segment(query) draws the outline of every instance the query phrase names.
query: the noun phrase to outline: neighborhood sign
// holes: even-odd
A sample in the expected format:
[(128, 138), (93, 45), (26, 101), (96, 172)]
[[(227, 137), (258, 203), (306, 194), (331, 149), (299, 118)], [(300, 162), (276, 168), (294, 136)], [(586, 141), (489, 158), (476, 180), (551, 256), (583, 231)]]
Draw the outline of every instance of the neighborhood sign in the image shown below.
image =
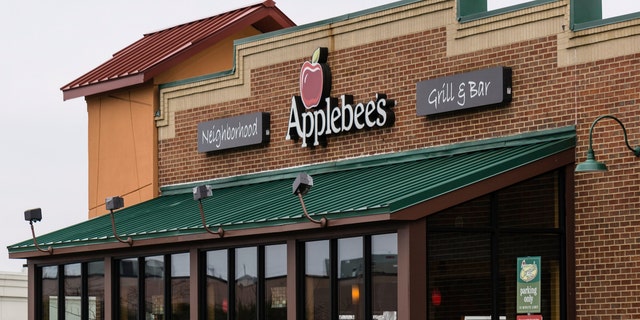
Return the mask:
[(240, 147), (259, 145), (265, 145), (269, 143), (270, 135), (270, 113), (258, 112), (232, 117), (219, 119), (198, 124), (198, 152), (211, 152)]

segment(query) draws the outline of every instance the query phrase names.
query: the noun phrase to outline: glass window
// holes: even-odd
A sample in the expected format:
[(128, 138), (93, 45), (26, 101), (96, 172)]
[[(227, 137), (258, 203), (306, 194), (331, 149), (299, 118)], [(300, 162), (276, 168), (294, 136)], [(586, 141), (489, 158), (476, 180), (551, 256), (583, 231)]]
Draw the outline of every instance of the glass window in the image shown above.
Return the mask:
[(153, 256), (144, 258), (144, 267), (145, 277), (144, 281), (145, 291), (145, 319), (163, 319), (165, 312), (164, 303), (165, 299), (164, 294), (165, 290), (164, 285), (165, 281), (164, 274), (164, 256)]
[[(206, 319), (283, 319), (287, 317), (287, 248), (286, 244), (271, 245), (210, 251), (206, 252), (206, 285), (205, 292), (206, 306)], [(228, 279), (233, 279), (232, 286), (228, 284)]]
[(258, 267), (257, 258), (257, 247), (249, 247), (245, 248), (236, 248), (235, 289), (236, 318), (240, 320), (252, 320), (257, 319), (257, 284), (258, 276), (257, 271)]
[(217, 250), (215, 251), (208, 251), (206, 254), (206, 304), (207, 308), (206, 311), (207, 319), (212, 320), (227, 319), (229, 295), (228, 276), (228, 255), (227, 250)]
[(58, 266), (48, 266), (41, 269), (42, 274), (41, 274), (42, 306), (39, 310), (41, 311), (43, 320), (49, 320), (58, 319), (58, 301), (59, 289)]
[(491, 16), (508, 12), (534, 6), (546, 3), (557, 1), (558, 0), (458, 0), (457, 4), (458, 6), (458, 15), (459, 21), (464, 22)]
[(87, 285), (88, 305), (88, 320), (104, 320), (104, 265), (104, 261), (88, 262), (87, 265), (87, 279), (88, 287)]
[[(427, 217), (428, 239), (428, 319), (462, 319), (466, 317), (494, 315), (494, 319), (501, 317), (516, 319), (516, 290), (517, 276), (516, 263), (519, 257), (541, 256), (541, 309), (543, 319), (565, 319), (560, 307), (565, 299), (559, 295), (565, 282), (561, 280), (563, 238), (564, 200), (559, 196), (564, 187), (559, 172), (551, 172), (514, 185), (489, 195)], [(484, 226), (474, 223), (469, 224), (467, 211), (473, 215), (478, 214), (479, 210), (485, 210), (489, 218)]]
[(636, 0), (571, 0), (571, 25), (573, 30), (578, 30), (634, 19), (640, 17), (640, 2)]
[(119, 261), (119, 297), (118, 301), (119, 307), (119, 319), (124, 320), (136, 320), (139, 318), (138, 314), (139, 310), (138, 303), (139, 292), (138, 283), (139, 272), (138, 270), (138, 258), (130, 258), (121, 260)]
[(304, 298), (300, 303), (304, 303), (305, 319), (395, 319), (397, 315), (397, 233), (304, 242), (305, 275), (303, 285)]
[(330, 272), (331, 268), (330, 264), (329, 247), (329, 240), (305, 242), (305, 299), (305, 309), (306, 319), (330, 319), (330, 303), (331, 299), (330, 284)]
[(265, 246), (265, 311), (266, 319), (286, 319), (287, 315), (287, 301), (286, 297), (287, 287), (287, 267), (286, 244), (274, 245)]
[(371, 269), (372, 275), (372, 302), (373, 316), (379, 319), (397, 319), (397, 257), (398, 253), (397, 240), (397, 234), (393, 234), (375, 235), (371, 237), (372, 257), (372, 265)]
[(364, 319), (364, 285), (365, 265), (363, 247), (363, 237), (338, 239), (338, 291), (339, 319)]
[(190, 272), (189, 253), (171, 254), (171, 300), (172, 320), (186, 320), (190, 319), (190, 285), (189, 280)]
[(76, 263), (74, 264), (69, 264), (64, 266), (64, 280), (63, 287), (64, 295), (65, 319), (74, 320), (80, 320), (82, 316), (82, 301), (81, 303), (82, 293), (81, 263)]

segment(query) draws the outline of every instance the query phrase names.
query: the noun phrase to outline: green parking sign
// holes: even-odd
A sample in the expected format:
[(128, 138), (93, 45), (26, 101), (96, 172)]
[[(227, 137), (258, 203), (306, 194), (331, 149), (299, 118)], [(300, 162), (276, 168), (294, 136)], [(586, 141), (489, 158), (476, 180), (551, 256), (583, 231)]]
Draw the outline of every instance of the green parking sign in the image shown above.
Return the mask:
[(537, 256), (532, 257), (521, 257), (517, 258), (517, 276), (517, 290), (516, 294), (517, 298), (517, 313), (540, 313), (541, 289), (541, 283), (540, 279), (541, 269), (541, 257)]

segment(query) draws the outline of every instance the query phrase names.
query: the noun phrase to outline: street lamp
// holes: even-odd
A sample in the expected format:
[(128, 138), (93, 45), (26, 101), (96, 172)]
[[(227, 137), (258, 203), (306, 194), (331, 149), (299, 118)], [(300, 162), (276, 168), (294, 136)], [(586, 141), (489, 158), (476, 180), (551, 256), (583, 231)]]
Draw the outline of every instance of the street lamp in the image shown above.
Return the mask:
[(193, 188), (193, 194), (194, 200), (197, 200), (199, 207), (203, 226), (207, 232), (213, 234), (218, 235), (221, 239), (224, 235), (224, 231), (222, 227), (219, 227), (217, 231), (210, 230), (206, 222), (204, 211), (202, 203), (202, 199), (212, 196), (212, 187), (208, 185), (202, 185)]
[(632, 148), (628, 142), (626, 129), (621, 121), (615, 117), (611, 115), (604, 115), (595, 119), (590, 128), (589, 133), (589, 146), (587, 152), (586, 160), (584, 162), (577, 164), (575, 171), (578, 172), (603, 172), (608, 170), (605, 164), (596, 160), (592, 145), (592, 133), (596, 123), (605, 118), (612, 119), (616, 121), (620, 125), (623, 130), (625, 143), (628, 149), (632, 151), (636, 157), (640, 157), (640, 147)]
[(323, 227), (327, 226), (328, 222), (327, 218), (323, 217), (319, 220), (314, 219), (308, 214), (303, 198), (303, 196), (307, 194), (313, 185), (313, 181), (312, 177), (305, 173), (300, 173), (296, 178), (293, 183), (292, 190), (293, 188), (293, 194), (298, 196), (305, 216), (309, 220), (314, 223), (319, 224)]
[(130, 246), (134, 245), (133, 244), (133, 240), (130, 236), (126, 240), (122, 240), (118, 235), (116, 231), (115, 221), (114, 217), (114, 213), (113, 211), (124, 207), (124, 202), (123, 198), (118, 196), (113, 196), (115, 197), (110, 197), (105, 199), (106, 209), (110, 210), (110, 214), (112, 227), (112, 231), (114, 236), (118, 241), (122, 243), (126, 243)]
[(42, 217), (41, 209), (40, 208), (36, 208), (34, 209), (30, 209), (25, 211), (24, 213), (24, 217), (26, 221), (29, 221), (32, 233), (32, 236), (34, 244), (37, 250), (43, 252), (48, 252), (49, 254), (53, 254), (53, 248), (50, 246), (45, 250), (40, 247), (37, 242), (33, 225), (34, 222), (38, 222), (41, 221)]

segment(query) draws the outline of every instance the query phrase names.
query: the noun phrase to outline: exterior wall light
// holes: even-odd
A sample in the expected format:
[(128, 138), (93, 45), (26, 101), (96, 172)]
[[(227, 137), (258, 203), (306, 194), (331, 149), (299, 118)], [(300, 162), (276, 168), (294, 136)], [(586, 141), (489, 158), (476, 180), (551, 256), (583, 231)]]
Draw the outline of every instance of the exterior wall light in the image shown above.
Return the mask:
[(124, 207), (124, 198), (118, 196), (110, 197), (105, 200), (107, 210), (110, 210), (110, 214), (113, 234), (116, 239), (122, 243), (126, 243), (130, 246), (134, 245), (133, 244), (133, 240), (130, 236), (126, 240), (122, 240), (117, 234), (115, 224), (113, 211)]
[(35, 246), (38, 251), (44, 252), (48, 252), (49, 254), (53, 254), (53, 248), (50, 246), (45, 250), (40, 247), (37, 242), (34, 229), (33, 223), (41, 221), (42, 217), (41, 209), (40, 208), (36, 208), (34, 209), (26, 210), (24, 213), (25, 221), (29, 221), (31, 229), (33, 241)]
[(615, 117), (611, 115), (604, 115), (595, 119), (590, 128), (589, 133), (589, 145), (587, 153), (587, 156), (585, 161), (577, 165), (575, 171), (578, 172), (603, 172), (608, 170), (605, 164), (596, 160), (592, 145), (592, 133), (596, 123), (605, 118), (613, 119), (621, 126), (624, 134), (624, 140), (626, 145), (628, 149), (632, 151), (636, 157), (640, 157), (640, 147), (632, 148), (629, 144), (627, 137), (626, 129), (621, 121)]
[(207, 232), (213, 234), (218, 235), (221, 239), (224, 235), (224, 231), (222, 227), (219, 227), (217, 231), (210, 230), (206, 222), (203, 205), (202, 204), (202, 199), (212, 196), (212, 190), (211, 186), (207, 185), (202, 185), (193, 188), (193, 192), (194, 200), (197, 200), (199, 207), (203, 226)]
[(319, 220), (313, 219), (308, 213), (305, 204), (303, 200), (303, 196), (307, 194), (313, 185), (313, 181), (312, 177), (305, 173), (300, 173), (296, 178), (293, 183), (292, 190), (293, 188), (293, 194), (298, 196), (305, 216), (309, 220), (314, 223), (319, 224), (323, 227), (326, 227), (328, 223), (327, 217), (323, 217)]

